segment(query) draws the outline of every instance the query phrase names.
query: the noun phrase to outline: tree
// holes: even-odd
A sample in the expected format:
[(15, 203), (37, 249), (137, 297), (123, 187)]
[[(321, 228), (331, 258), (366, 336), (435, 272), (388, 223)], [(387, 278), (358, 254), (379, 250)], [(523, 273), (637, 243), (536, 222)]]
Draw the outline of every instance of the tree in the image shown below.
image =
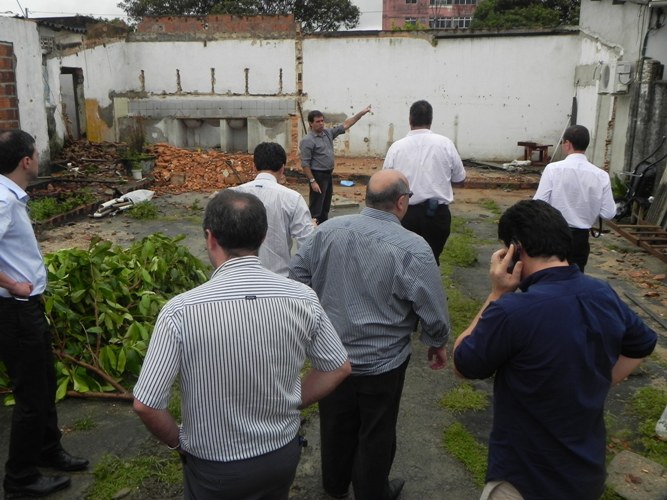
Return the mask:
[(118, 4), (129, 16), (135, 19), (145, 16), (188, 15), (228, 14), (245, 16), (252, 15), (282, 15), (293, 14), (296, 20), (301, 23), (303, 30), (307, 32), (324, 31), (333, 31), (341, 28), (352, 29), (358, 24), (360, 13), (359, 9), (349, 0), (124, 0)]
[(578, 25), (579, 11), (579, 0), (483, 0), (476, 9), (471, 28), (493, 28), (500, 29), (554, 27), (561, 25)]

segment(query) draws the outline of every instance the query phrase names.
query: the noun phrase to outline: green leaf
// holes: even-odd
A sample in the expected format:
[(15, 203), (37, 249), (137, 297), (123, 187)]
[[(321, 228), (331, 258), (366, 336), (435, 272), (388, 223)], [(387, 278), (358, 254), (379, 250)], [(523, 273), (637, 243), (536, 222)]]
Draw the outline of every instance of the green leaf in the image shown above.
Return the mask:
[(63, 378), (58, 386), (56, 393), (56, 401), (59, 401), (63, 399), (66, 395), (67, 389), (70, 381), (68, 377), (67, 378)]

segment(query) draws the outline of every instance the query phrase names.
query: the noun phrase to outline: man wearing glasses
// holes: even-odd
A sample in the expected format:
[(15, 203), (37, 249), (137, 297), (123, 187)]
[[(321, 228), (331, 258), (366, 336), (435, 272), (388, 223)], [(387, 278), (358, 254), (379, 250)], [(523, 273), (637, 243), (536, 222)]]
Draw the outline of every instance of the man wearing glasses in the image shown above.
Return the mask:
[(320, 401), (320, 425), (323, 485), (326, 492), (335, 498), (346, 498), (351, 481), (356, 500), (396, 499), (405, 485), (401, 479), (388, 480), (396, 448), (396, 425), (405, 374), (411, 352), (411, 335), (419, 321), (421, 325), (421, 341), (429, 347), (427, 355), (433, 369), (442, 369), (447, 361), (445, 346), (450, 328), (445, 296), (438, 268), (429, 247), (423, 238), (401, 227), (400, 220), (406, 213), (411, 194), (406, 176), (397, 171), (380, 171), (372, 176), (367, 187), (366, 207), (357, 215), (335, 217), (320, 227), (300, 249), (290, 263), (290, 277), (309, 285), (314, 289), (347, 350), (353, 374), (328, 396)]

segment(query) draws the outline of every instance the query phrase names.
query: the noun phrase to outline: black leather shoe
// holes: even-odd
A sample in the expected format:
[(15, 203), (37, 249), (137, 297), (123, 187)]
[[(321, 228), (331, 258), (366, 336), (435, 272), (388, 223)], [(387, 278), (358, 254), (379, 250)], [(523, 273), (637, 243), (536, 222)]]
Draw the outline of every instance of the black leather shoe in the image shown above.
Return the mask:
[(40, 475), (35, 481), (23, 485), (14, 483), (5, 479), (4, 484), (5, 498), (8, 499), (19, 497), (43, 497), (60, 490), (69, 487), (71, 482), (70, 478), (66, 476), (44, 476)]
[(399, 497), (402, 490), (404, 486), (405, 482), (403, 479), (394, 479), (388, 482), (387, 492), (386, 497), (385, 495), (386, 500), (395, 500)]
[(44, 467), (51, 468), (62, 471), (80, 471), (86, 469), (89, 463), (88, 460), (80, 457), (76, 457), (71, 455), (63, 449), (61, 449), (39, 460), (38, 467)]

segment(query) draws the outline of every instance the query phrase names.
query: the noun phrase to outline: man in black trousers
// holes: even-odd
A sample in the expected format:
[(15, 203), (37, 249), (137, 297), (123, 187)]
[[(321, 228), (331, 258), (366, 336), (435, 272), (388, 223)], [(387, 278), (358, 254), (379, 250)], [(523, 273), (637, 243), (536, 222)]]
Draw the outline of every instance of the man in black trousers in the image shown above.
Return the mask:
[(8, 499), (13, 496), (44, 496), (69, 486), (70, 478), (66, 476), (43, 476), (37, 467), (47, 467), (62, 471), (76, 471), (86, 469), (89, 460), (72, 456), (64, 450), (60, 442), (61, 433), (58, 427), (55, 403), (56, 383), (50, 331), (45, 316), (42, 296), (47, 280), (46, 270), (27, 210), (28, 196), (25, 191), (29, 183), (38, 177), (39, 157), (33, 137), (21, 130), (0, 131), (0, 359), (6, 366), (11, 382), (16, 405), (13, 412), (8, 456), (3, 486)]

